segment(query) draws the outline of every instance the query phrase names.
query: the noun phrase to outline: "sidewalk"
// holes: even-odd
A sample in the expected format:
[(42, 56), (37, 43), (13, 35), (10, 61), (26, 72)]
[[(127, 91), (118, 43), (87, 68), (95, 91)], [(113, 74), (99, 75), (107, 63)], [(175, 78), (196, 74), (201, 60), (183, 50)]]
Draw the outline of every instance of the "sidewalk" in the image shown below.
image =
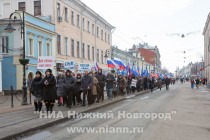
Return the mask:
[[(74, 111), (77, 113), (81, 113), (90, 112), (92, 111), (115, 103), (127, 99), (125, 98), (129, 98), (136, 97), (133, 95), (140, 95), (148, 92), (150, 91), (144, 91), (137, 93), (133, 94), (129, 94), (132, 96), (126, 96), (128, 97), (122, 96), (118, 96), (112, 100), (108, 100), (105, 98), (104, 102), (96, 103), (90, 106), (80, 107), (82, 106), (76, 106), (70, 109), (65, 107), (57, 107), (57, 103), (54, 109), (57, 113), (57, 111), (62, 111), (64, 118), (56, 119), (58, 118), (40, 118), (39, 114), (34, 114), (34, 109), (32, 105), (24, 106), (18, 106), (12, 109), (7, 107), (8, 108), (5, 107), (5, 110), (0, 113), (0, 139), (12, 139), (13, 137), (17, 137), (26, 133), (37, 130), (45, 128), (56, 124), (68, 120), (68, 111)], [(43, 107), (43, 112), (45, 109), (45, 107)], [(1, 109), (4, 108), (4, 107), (0, 107)]]

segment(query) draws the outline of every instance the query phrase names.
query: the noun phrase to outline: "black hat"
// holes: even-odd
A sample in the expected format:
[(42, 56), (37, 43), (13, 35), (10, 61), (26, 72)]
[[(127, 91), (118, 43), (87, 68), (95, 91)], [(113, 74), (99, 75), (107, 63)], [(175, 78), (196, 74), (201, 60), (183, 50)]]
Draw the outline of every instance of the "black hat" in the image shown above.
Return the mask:
[(45, 73), (48, 72), (52, 73), (52, 70), (51, 69), (47, 69)]
[(36, 74), (40, 74), (38, 75), (42, 76), (42, 73), (39, 71), (37, 71)]

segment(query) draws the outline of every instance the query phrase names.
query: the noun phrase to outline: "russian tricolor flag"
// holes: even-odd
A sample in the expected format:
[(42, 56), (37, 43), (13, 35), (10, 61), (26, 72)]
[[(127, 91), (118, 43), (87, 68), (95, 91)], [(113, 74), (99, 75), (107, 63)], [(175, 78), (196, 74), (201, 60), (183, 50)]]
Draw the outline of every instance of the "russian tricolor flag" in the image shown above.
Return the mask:
[(118, 64), (117, 64), (112, 60), (108, 58), (107, 59), (107, 64), (109, 68), (115, 68), (119, 69), (120, 68)]
[(96, 60), (95, 64), (94, 69), (95, 67), (95, 71), (98, 71), (100, 68)]
[(120, 69), (122, 69), (122, 70), (126, 69), (126, 67), (123, 62), (119, 59), (118, 58), (114, 58), (114, 62), (118, 65), (119, 65)]

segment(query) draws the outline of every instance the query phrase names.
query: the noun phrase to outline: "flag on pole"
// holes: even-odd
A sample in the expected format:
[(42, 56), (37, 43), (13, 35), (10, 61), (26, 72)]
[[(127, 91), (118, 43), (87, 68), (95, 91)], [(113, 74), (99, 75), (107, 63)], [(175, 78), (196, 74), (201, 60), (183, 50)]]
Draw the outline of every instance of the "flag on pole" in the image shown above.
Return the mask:
[(96, 60), (95, 63), (95, 67), (94, 65), (95, 71), (98, 71), (100, 68)]
[(109, 68), (115, 68), (119, 69), (120, 68), (118, 64), (117, 64), (112, 60), (108, 58), (107, 59), (107, 64)]
[(118, 65), (119, 65), (120, 69), (123, 69), (121, 70), (126, 69), (126, 67), (124, 63), (119, 59), (118, 58), (114, 58), (114, 62)]

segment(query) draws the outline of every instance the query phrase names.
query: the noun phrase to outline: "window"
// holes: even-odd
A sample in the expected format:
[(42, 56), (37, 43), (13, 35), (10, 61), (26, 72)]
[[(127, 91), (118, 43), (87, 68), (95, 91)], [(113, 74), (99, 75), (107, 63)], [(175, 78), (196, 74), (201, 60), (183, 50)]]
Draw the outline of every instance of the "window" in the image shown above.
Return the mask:
[(30, 56), (33, 56), (33, 50), (34, 46), (33, 48), (34, 43), (33, 45), (33, 39), (30, 38), (29, 41), (29, 47), (28, 50), (29, 48), (28, 53)]
[(4, 53), (8, 53), (8, 37), (0, 37), (0, 46), (3, 54)]
[(65, 7), (65, 20), (68, 21), (69, 20), (68, 15), (68, 8)]
[(94, 36), (95, 32), (95, 27), (93, 23), (92, 25), (92, 33)]
[(42, 56), (43, 55), (42, 52), (42, 42), (40, 40), (38, 43), (38, 56)]
[(61, 7), (60, 3), (57, 3), (57, 17), (60, 17), (61, 15)]
[(51, 56), (51, 48), (49, 43), (47, 43), (47, 49), (46, 53), (47, 51), (47, 56)]
[(71, 43), (71, 53), (72, 57), (76, 56), (74, 54), (75, 51), (74, 50), (74, 40), (72, 38)]
[(101, 63), (103, 63), (103, 59), (104, 55), (103, 57), (103, 51), (101, 51)]
[(18, 5), (18, 10), (21, 11), (25, 11), (25, 2), (19, 2)]
[(97, 37), (99, 37), (99, 27), (97, 27)]
[(81, 42), (77, 41), (77, 57), (80, 58), (80, 43)]
[(85, 59), (85, 44), (83, 42), (82, 49), (82, 58)]
[(77, 27), (80, 27), (80, 15), (77, 15)]
[(85, 30), (85, 19), (83, 18), (82, 22), (83, 26), (83, 30)]
[(105, 31), (105, 42), (107, 42), (107, 33)]
[(74, 12), (72, 10), (71, 15), (71, 22), (73, 26), (74, 24)]
[(92, 48), (92, 59), (94, 62), (95, 58), (95, 51), (93, 46)]
[(101, 30), (101, 40), (103, 40), (103, 30)]
[(99, 49), (97, 49), (97, 60), (99, 63)]
[(61, 54), (61, 35), (57, 35), (57, 53), (60, 54)]
[(34, 16), (41, 16), (41, 1), (34, 1)]
[(66, 55), (69, 55), (68, 50), (68, 39), (69, 38), (65, 37), (65, 49)]
[(88, 60), (90, 60), (90, 45), (88, 45)]
[(108, 42), (110, 45), (110, 35), (108, 35)]
[(87, 31), (90, 32), (90, 22), (88, 20), (87, 25)]

